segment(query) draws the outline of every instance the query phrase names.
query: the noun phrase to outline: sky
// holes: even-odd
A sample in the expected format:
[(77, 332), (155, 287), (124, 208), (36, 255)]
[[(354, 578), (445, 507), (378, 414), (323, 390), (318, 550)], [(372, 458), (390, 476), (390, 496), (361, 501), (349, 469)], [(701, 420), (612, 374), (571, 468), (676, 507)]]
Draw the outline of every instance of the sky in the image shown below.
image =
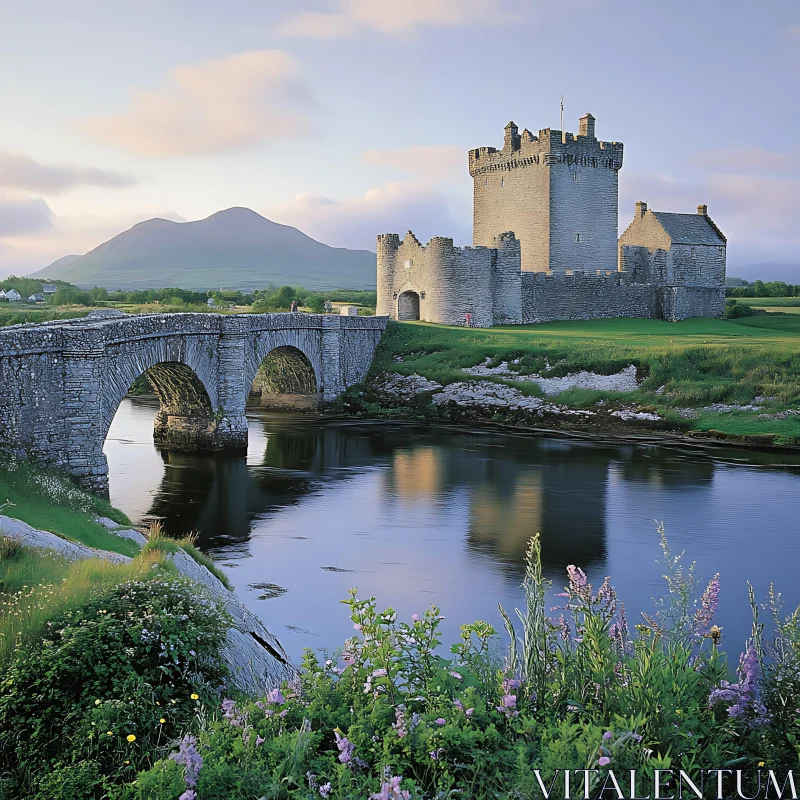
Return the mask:
[(0, 275), (29, 273), (68, 253), (82, 254), (137, 222), (154, 217), (194, 221), (231, 206), (245, 206), (334, 246), (374, 249), (377, 233), (414, 231), (422, 241), (438, 234), (471, 244), (471, 190), (466, 151), (477, 146), (502, 146), (503, 126), (510, 120), (533, 131), (560, 127), (560, 98), (563, 93), (567, 130), (577, 132), (579, 117), (590, 111), (597, 119), (597, 138), (625, 143), (624, 165), (620, 173), (620, 232), (630, 223), (636, 199), (657, 210), (691, 213), (702, 203), (728, 237), (728, 274), (800, 280), (800, 0), (725, 0), (653, 2), (625, 0), (225, 0), (0, 0)]

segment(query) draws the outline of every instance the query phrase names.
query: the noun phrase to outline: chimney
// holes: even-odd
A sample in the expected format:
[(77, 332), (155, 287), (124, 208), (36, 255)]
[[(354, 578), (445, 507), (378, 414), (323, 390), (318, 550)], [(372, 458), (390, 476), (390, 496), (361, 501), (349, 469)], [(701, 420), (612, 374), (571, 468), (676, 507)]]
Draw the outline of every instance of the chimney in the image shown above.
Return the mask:
[(639, 201), (635, 203), (635, 218), (640, 218), (644, 217), (648, 209), (647, 203), (644, 201)]
[(587, 113), (584, 117), (580, 118), (579, 123), (579, 136), (594, 139), (595, 137), (595, 119), (591, 113)]
[(704, 216), (708, 216), (708, 210), (707, 205), (698, 205), (697, 208), (697, 213), (700, 215)]

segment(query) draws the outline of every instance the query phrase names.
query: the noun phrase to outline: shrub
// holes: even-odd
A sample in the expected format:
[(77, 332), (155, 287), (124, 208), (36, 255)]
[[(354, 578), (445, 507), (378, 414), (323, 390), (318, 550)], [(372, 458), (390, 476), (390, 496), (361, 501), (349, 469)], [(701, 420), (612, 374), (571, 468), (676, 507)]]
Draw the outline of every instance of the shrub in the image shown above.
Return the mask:
[(746, 304), (737, 302), (735, 299), (727, 299), (725, 305), (723, 316), (726, 319), (732, 319), (756, 316), (765, 312), (761, 311)]
[[(79, 606), (49, 620), (44, 641), (37, 647), (18, 646), (0, 679), (0, 773), (14, 776), (15, 790), (9, 797), (46, 796), (60, 782), (95, 786), (132, 777), (138, 769), (147, 768), (176, 733), (186, 726), (197, 712), (199, 696), (211, 697), (224, 678), (218, 655), (225, 635), (225, 615), (192, 583), (157, 564), (148, 573), (110, 588), (97, 589)], [(79, 797), (95, 797), (87, 788)]]

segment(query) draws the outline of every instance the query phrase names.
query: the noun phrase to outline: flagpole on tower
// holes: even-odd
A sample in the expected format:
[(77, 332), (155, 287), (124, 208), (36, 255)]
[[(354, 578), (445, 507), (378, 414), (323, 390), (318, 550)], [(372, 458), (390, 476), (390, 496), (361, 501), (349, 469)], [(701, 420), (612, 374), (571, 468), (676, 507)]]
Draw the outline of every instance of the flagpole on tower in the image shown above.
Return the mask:
[(562, 144), (566, 142), (564, 127), (564, 99), (562, 93), (561, 97), (561, 101), (560, 105), (561, 109), (561, 122)]

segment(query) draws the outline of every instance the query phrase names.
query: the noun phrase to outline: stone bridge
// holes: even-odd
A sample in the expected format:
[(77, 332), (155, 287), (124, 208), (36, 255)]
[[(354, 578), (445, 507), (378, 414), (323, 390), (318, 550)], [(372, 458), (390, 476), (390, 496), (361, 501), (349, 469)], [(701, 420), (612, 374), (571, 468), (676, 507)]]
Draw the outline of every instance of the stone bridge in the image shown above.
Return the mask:
[(247, 451), (245, 405), (257, 374), (268, 392), (313, 393), (323, 404), (332, 401), (349, 386), (364, 379), (386, 324), (386, 317), (347, 317), (293, 313), (226, 315), (195, 313), (137, 316), (103, 310), (83, 319), (11, 327), (0, 330), (0, 448), (67, 470), (88, 488), (106, 492), (108, 465), (102, 447), (116, 411), (135, 380), (145, 372), (161, 404), (155, 420), (154, 437), (157, 445), (173, 450)]

